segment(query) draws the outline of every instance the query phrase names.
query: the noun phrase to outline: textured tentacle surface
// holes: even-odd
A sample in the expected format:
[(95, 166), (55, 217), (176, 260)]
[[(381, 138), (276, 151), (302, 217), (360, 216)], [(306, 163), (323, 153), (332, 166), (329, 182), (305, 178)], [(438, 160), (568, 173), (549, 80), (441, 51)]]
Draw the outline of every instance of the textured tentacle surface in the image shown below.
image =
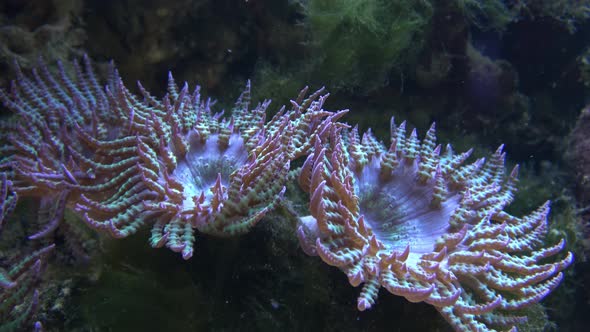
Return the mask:
[(375, 304), (379, 287), (413, 302), (425, 302), (434, 306), (457, 331), (482, 331), (511, 328), (527, 318), (519, 316), (518, 310), (541, 300), (559, 284), (563, 276), (562, 272), (573, 260), (572, 253), (562, 253), (564, 241), (545, 248), (543, 242), (547, 229), (548, 202), (524, 217), (514, 217), (503, 210), (514, 198), (518, 167), (506, 176), (504, 172), (505, 153), (501, 147), (486, 160), (482, 159), (467, 163), (470, 152), (456, 155), (449, 145), (444, 152), (436, 142), (434, 123), (420, 142), (416, 130), (407, 135), (405, 122), (398, 126), (392, 120), (391, 145), (387, 150), (368, 132), (361, 137), (356, 128), (348, 132), (334, 126), (331, 133), (308, 157), (300, 176), (299, 183), (310, 195), (311, 216), (303, 218), (297, 234), (306, 253), (319, 256), (323, 261), (342, 270), (353, 286), (364, 284), (358, 300), (358, 310), (366, 310)]
[(170, 73), (167, 94), (162, 98), (156, 98), (139, 85), (140, 95), (135, 95), (126, 88), (114, 67), (110, 66), (110, 77), (104, 88), (100, 86), (89, 60), (85, 56), (83, 64), (74, 63), (71, 74), (60, 63), (55, 73), (42, 63), (29, 77), (17, 69), (17, 77), (10, 91), (0, 91), (0, 99), (15, 115), (17, 120), (1, 138), (10, 141), (0, 161), (0, 167), (8, 172), (18, 195), (56, 198), (56, 218), (34, 237), (44, 236), (56, 228), (64, 209), (72, 208), (92, 227), (109, 233), (118, 239), (128, 236), (145, 226), (151, 227), (150, 244), (154, 247), (167, 246), (187, 259), (192, 256), (196, 231), (217, 236), (229, 236), (245, 233), (278, 204), (283, 195), (291, 161), (307, 154), (316, 138), (324, 135), (345, 111), (333, 113), (323, 110), (322, 105), (327, 95), (320, 90), (308, 96), (305, 88), (289, 109), (284, 108), (270, 120), (265, 119), (270, 100), (251, 107), (249, 81), (229, 116), (212, 112), (213, 101), (201, 98), (200, 87), (190, 90), (188, 84), (178, 86)]
[[(516, 194), (518, 166), (506, 175), (504, 166), (505, 154), (502, 146), (488, 158), (468, 162), (472, 150), (457, 155), (450, 146), (437, 145), (434, 123), (421, 140), (417, 132), (391, 121), (391, 144), (385, 147), (369, 131), (363, 135), (338, 121), (346, 111), (330, 112), (322, 108), (328, 95), (321, 89), (309, 95), (307, 89), (267, 122), (266, 113), (270, 101), (251, 106), (249, 82), (229, 115), (213, 112), (214, 102), (201, 96), (199, 86), (191, 90), (187, 83), (179, 86), (169, 74), (167, 93), (161, 98), (153, 96), (138, 84), (139, 95), (128, 90), (113, 65), (105, 85), (100, 84), (87, 57), (80, 64), (75, 62), (70, 70), (60, 64), (55, 72), (43, 64), (27, 76), (17, 68), (17, 77), (8, 91), (0, 90), (0, 100), (14, 115), (14, 120), (0, 124), (0, 218), (4, 218), (20, 197), (39, 197), (47, 209), (48, 221), (31, 239), (44, 237), (59, 227), (66, 208), (77, 212), (88, 225), (118, 238), (128, 237), (143, 227), (151, 228), (150, 246), (167, 247), (188, 259), (193, 255), (196, 233), (230, 237), (247, 232), (282, 200), (292, 161), (308, 156), (299, 172), (299, 184), (310, 195), (310, 216), (302, 218), (297, 233), (304, 251), (345, 272), (352, 286), (362, 285), (357, 309), (367, 310), (377, 302), (379, 288), (412, 301), (432, 304), (457, 331), (510, 329), (527, 318), (519, 315), (519, 310), (541, 300), (561, 282), (564, 270), (573, 260), (572, 254), (563, 252), (564, 241), (545, 246), (549, 202), (521, 218), (504, 211)], [(30, 283), (18, 279), (32, 280), (28, 289), (33, 291), (46, 252), (51, 251), (51, 245), (17, 263), (6, 274), (5, 289)]]
[[(39, 302), (39, 287), (46, 265), (46, 258), (56, 246), (52, 244), (38, 250), (28, 253), (20, 253), (16, 255), (10, 255), (3, 253), (2, 258), (3, 264), (0, 268), (0, 319), (3, 329), (10, 330), (27, 330), (41, 328), (41, 323), (35, 320)], [(13, 191), (12, 184), (7, 178), (5, 173), (0, 173), (0, 232), (3, 223), (8, 215), (15, 207), (17, 196)]]

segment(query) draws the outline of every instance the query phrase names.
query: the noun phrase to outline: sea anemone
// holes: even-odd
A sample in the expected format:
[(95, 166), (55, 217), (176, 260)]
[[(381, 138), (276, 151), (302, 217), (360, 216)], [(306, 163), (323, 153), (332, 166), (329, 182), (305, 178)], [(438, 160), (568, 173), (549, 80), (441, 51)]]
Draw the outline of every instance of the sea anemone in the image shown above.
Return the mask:
[(59, 63), (57, 74), (53, 73), (43, 64), (28, 77), (17, 68), (17, 78), (9, 92), (0, 92), (0, 100), (18, 116), (8, 137), (9, 143), (3, 166), (11, 175), (17, 193), (27, 196), (50, 197), (56, 201), (55, 213), (44, 229), (30, 237), (35, 238), (44, 236), (55, 229), (63, 218), (63, 209), (72, 208), (93, 228), (107, 231), (116, 238), (128, 237), (146, 224), (151, 226), (150, 244), (154, 247), (166, 246), (188, 259), (193, 254), (194, 231), (221, 236), (228, 236), (245, 233), (281, 200), (291, 161), (308, 153), (316, 136), (322, 135), (344, 112), (333, 113), (321, 109), (326, 96), (321, 89), (306, 98), (306, 88), (292, 104), (291, 109), (282, 108), (270, 121), (266, 122), (266, 109), (271, 101), (265, 101), (250, 109), (250, 82), (236, 103), (229, 118), (211, 111), (214, 101), (202, 99), (198, 85), (191, 93), (187, 83), (179, 89), (170, 73), (168, 81), (168, 93), (161, 99), (154, 97), (138, 83), (139, 96), (132, 93), (125, 87), (115, 68), (111, 65), (105, 88), (100, 87), (89, 60), (86, 56), (82, 65), (74, 62), (72, 75)]
[(325, 263), (343, 270), (352, 286), (363, 285), (358, 301), (358, 309), (362, 311), (374, 306), (380, 286), (413, 302), (425, 302), (434, 306), (457, 331), (487, 331), (497, 327), (512, 327), (526, 319), (518, 310), (541, 300), (559, 284), (563, 277), (562, 270), (572, 262), (573, 256), (568, 252), (559, 259), (546, 259), (559, 253), (564, 247), (564, 241), (545, 248), (543, 242), (547, 229), (548, 202), (521, 219), (504, 211), (514, 198), (518, 166), (506, 177), (504, 169), (505, 154), (501, 145), (487, 161), (483, 158), (466, 164), (472, 150), (456, 155), (449, 144), (443, 151), (436, 141), (434, 123), (420, 142), (415, 129), (407, 136), (405, 122), (398, 126), (391, 120), (391, 144), (388, 150), (369, 131), (360, 139), (357, 128), (350, 131), (334, 125), (327, 140), (317, 141), (315, 149), (306, 160), (299, 177), (300, 186), (310, 194), (310, 216), (301, 218), (298, 235), (302, 247), (308, 255), (318, 255)]

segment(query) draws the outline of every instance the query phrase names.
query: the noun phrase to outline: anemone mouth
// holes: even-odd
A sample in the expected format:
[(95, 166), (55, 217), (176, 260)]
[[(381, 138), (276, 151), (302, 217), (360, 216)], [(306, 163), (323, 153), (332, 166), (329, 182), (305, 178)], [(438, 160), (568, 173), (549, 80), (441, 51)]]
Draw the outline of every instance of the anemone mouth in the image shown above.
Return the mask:
[(364, 167), (363, 171), (355, 175), (355, 191), (359, 201), (359, 213), (364, 216), (364, 221), (372, 230), (374, 235), (389, 249), (402, 251), (409, 245), (412, 252), (417, 253), (428, 253), (433, 251), (436, 241), (450, 230), (450, 219), (458, 205), (461, 197), (460, 193), (452, 193), (438, 206), (432, 205), (433, 183), (422, 184), (417, 181), (415, 167), (400, 166), (388, 180), (382, 180), (379, 176), (380, 170), (378, 161), (373, 161)]
[(198, 197), (204, 194), (205, 200), (209, 200), (213, 194), (212, 188), (219, 179), (222, 186), (227, 188), (230, 182), (231, 174), (244, 165), (247, 161), (248, 153), (243, 139), (239, 134), (235, 133), (230, 136), (228, 147), (222, 147), (219, 143), (219, 134), (212, 135), (202, 144), (193, 144), (188, 152), (183, 159), (179, 161), (176, 168), (172, 174), (175, 178), (183, 184), (185, 200), (184, 204), (187, 209), (193, 207), (194, 203), (193, 197)]

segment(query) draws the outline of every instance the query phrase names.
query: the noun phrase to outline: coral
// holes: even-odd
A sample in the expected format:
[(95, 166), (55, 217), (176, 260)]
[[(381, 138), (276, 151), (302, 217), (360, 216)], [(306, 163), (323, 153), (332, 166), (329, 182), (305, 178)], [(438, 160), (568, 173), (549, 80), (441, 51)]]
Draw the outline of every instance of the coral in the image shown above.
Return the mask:
[(574, 169), (576, 179), (577, 191), (576, 195), (578, 200), (584, 207), (590, 204), (590, 157), (588, 154), (590, 147), (590, 138), (587, 133), (590, 131), (590, 107), (587, 106), (581, 111), (575, 126), (570, 135), (569, 142), (569, 147), (566, 153), (566, 158)]
[(578, 26), (582, 25), (584, 21), (590, 17), (590, 1), (586, 0), (573, 1), (559, 0), (555, 1), (547, 0), (538, 0), (534, 1), (523, 1), (520, 5), (522, 11), (534, 18), (539, 17), (548, 17), (564, 25), (571, 33), (575, 32)]
[(43, 237), (57, 228), (67, 208), (73, 209), (93, 228), (107, 231), (116, 239), (129, 236), (145, 225), (151, 225), (150, 244), (154, 247), (167, 246), (187, 259), (193, 255), (194, 231), (221, 236), (244, 234), (281, 200), (291, 161), (308, 153), (313, 139), (325, 132), (344, 112), (331, 113), (321, 108), (326, 95), (320, 90), (305, 98), (306, 88), (288, 110), (284, 107), (269, 121), (265, 122), (265, 113), (270, 101), (266, 101), (250, 109), (250, 83), (237, 101), (229, 119), (211, 111), (212, 101), (201, 99), (199, 86), (190, 93), (187, 83), (180, 89), (169, 74), (168, 94), (160, 100), (152, 96), (140, 85), (141, 96), (134, 95), (126, 88), (112, 65), (105, 90), (101, 88), (91, 67), (89, 59), (85, 56), (83, 65), (74, 62), (74, 75), (70, 77), (62, 65), (55, 75), (42, 63), (29, 79), (17, 67), (17, 78), (10, 92), (0, 92), (2, 102), (19, 117), (8, 138), (11, 144), (5, 148), (5, 167), (11, 172), (16, 191), (19, 195), (51, 198), (53, 202), (50, 221), (32, 239)]
[[(222, 95), (235, 83), (253, 77), (251, 72), (257, 59), (265, 59), (274, 62), (293, 57), (303, 52), (294, 52), (293, 46), (303, 41), (303, 28), (293, 22), (295, 7), (292, 1), (244, 1), (224, 0), (217, 1), (185, 0), (172, 2), (163, 0), (144, 1), (140, 0), (126, 0), (114, 2), (85, 2), (85, 13), (83, 17), (86, 32), (92, 37), (92, 43), (87, 43), (86, 50), (98, 58), (115, 58), (119, 68), (131, 82), (139, 79), (150, 91), (164, 88), (161, 78), (168, 70), (173, 69), (177, 79), (195, 81), (206, 87), (208, 91)], [(102, 46), (109, 45), (109, 49)]]
[(590, 157), (588, 153), (590, 146), (590, 138), (587, 133), (590, 129), (590, 107), (586, 106), (580, 113), (575, 126), (569, 136), (569, 145), (564, 157), (569, 163), (575, 178), (575, 195), (577, 203), (579, 207), (578, 213), (580, 221), (580, 227), (583, 228), (585, 235), (584, 241), (586, 252), (590, 252), (590, 182)]
[(311, 36), (310, 44), (312, 51), (310, 75), (334, 89), (348, 89), (364, 92), (383, 86), (391, 72), (401, 73), (407, 65), (411, 63), (424, 47), (421, 41), (427, 33), (433, 11), (432, 4), (428, 1), (399, 1), (395, 2), (380, 0), (361, 1), (357, 0), (338, 0), (334, 1), (312, 0), (305, 3), (306, 22)]
[[(468, 43), (466, 53), (469, 68), (466, 77), (466, 95), (470, 102), (478, 113), (491, 113), (495, 120), (498, 116), (499, 110), (504, 111), (501, 113), (514, 113), (519, 109), (515, 106), (522, 97), (519, 97), (518, 86), (518, 75), (515, 69), (506, 60), (493, 60), (482, 53), (472, 45)], [(493, 120), (483, 119), (482, 122), (493, 123)], [(481, 118), (485, 115), (478, 115), (477, 118)]]
[(518, 12), (519, 6), (509, 5), (503, 1), (493, 0), (476, 1), (472, 0), (457, 0), (457, 4), (466, 18), (471, 23), (481, 29), (486, 30), (490, 29), (491, 30), (501, 31), (505, 30), (508, 24), (516, 20)]
[(0, 85), (5, 85), (9, 76), (10, 67), (5, 65), (16, 59), (23, 68), (30, 69), (34, 67), (38, 58), (42, 57), (48, 60), (54, 61), (74, 55), (80, 56), (82, 53), (81, 48), (86, 38), (86, 34), (77, 18), (83, 11), (82, 1), (76, 0), (52, 0), (41, 2), (26, 0), (22, 1), (7, 1), (0, 4)]
[(328, 141), (316, 141), (316, 147), (303, 166), (299, 179), (301, 187), (310, 194), (310, 216), (302, 218), (298, 233), (301, 245), (306, 253), (319, 256), (325, 262), (342, 270), (353, 287), (364, 283), (358, 301), (358, 309), (362, 311), (374, 305), (381, 287), (412, 302), (425, 302), (434, 306), (457, 331), (486, 331), (498, 327), (512, 327), (526, 319), (519, 310), (541, 300), (559, 284), (563, 276), (561, 271), (573, 261), (573, 255), (569, 252), (559, 258), (552, 258), (563, 250), (564, 240), (549, 246), (543, 244), (548, 225), (549, 201), (525, 217), (516, 217), (504, 211), (513, 199), (516, 189), (518, 166), (506, 177), (504, 173), (504, 154), (502, 145), (486, 162), (483, 157), (470, 164), (465, 163), (472, 151), (455, 155), (450, 145), (443, 151), (436, 141), (434, 123), (420, 142), (416, 130), (406, 136), (406, 124), (397, 125), (391, 120), (391, 147), (387, 149), (369, 132), (360, 138), (358, 130), (346, 131), (340, 126), (333, 127)]
[(473, 1), (475, 0), (457, 0), (457, 4), (462, 10), (467, 19), (473, 24), (483, 30), (490, 29), (501, 31), (505, 30), (508, 24), (518, 21), (525, 17), (532, 19), (536, 19), (549, 18), (563, 25), (572, 33), (576, 32), (576, 27), (582, 24), (583, 21), (590, 17), (590, 2), (586, 0), (572, 1), (539, 0), (519, 1), (515, 2), (495, 0)]
[(577, 58), (578, 69), (579, 75), (579, 81), (586, 87), (590, 87), (590, 48), (585, 48)]

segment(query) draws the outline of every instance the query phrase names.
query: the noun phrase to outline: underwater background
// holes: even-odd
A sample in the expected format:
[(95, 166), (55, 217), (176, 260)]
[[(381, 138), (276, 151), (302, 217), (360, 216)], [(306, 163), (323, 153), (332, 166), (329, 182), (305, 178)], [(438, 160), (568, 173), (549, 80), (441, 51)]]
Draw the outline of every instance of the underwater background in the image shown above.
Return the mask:
[[(249, 79), (253, 104), (272, 98), (268, 118), (293, 100), (306, 85), (312, 92), (324, 86), (330, 94), (323, 107), (329, 110), (350, 109), (341, 121), (357, 125), (362, 133), (370, 128), (378, 140), (388, 142), (391, 116), (424, 134), (435, 121), (439, 143), (451, 143), (457, 152), (473, 148), (475, 158), (486, 156), (504, 143), (507, 169), (520, 164), (518, 192), (508, 211), (519, 216), (530, 212), (550, 199), (548, 243), (564, 238), (575, 259), (560, 285), (541, 302), (527, 309), (528, 322), (519, 326), (519, 331), (589, 331), (590, 319), (590, 266), (588, 262), (590, 203), (590, 111), (587, 107), (590, 87), (590, 1), (410, 0), (266, 0), (164, 1), (0, 0), (0, 87), (8, 92), (17, 76), (14, 62), (27, 74), (38, 65), (39, 57), (53, 69), (58, 61), (68, 62), (89, 55), (101, 80), (107, 79), (109, 61), (113, 60), (126, 86), (137, 94), (136, 81), (158, 98), (166, 93), (169, 70), (178, 83), (200, 84), (202, 95), (216, 99), (216, 110), (230, 110)], [(56, 244), (43, 263), (43, 275), (33, 286), (17, 294), (0, 293), (0, 331), (325, 331), (450, 331), (454, 330), (431, 305), (410, 302), (381, 289), (376, 305), (363, 312), (357, 310), (358, 288), (351, 287), (342, 272), (303, 252), (295, 235), (299, 216), (308, 209), (309, 197), (293, 183), (287, 184), (286, 203), (268, 214), (246, 234), (230, 238), (197, 234), (193, 256), (188, 261), (170, 250), (150, 248), (147, 228), (122, 240), (88, 228), (79, 216), (66, 209), (59, 228), (39, 241), (44, 245)], [(3, 222), (0, 237), (0, 265), (3, 273), (19, 256), (41, 248), (26, 237), (38, 231), (50, 208), (37, 199), (23, 197)], [(13, 115), (6, 105), (0, 109), (1, 120), (8, 124)]]

